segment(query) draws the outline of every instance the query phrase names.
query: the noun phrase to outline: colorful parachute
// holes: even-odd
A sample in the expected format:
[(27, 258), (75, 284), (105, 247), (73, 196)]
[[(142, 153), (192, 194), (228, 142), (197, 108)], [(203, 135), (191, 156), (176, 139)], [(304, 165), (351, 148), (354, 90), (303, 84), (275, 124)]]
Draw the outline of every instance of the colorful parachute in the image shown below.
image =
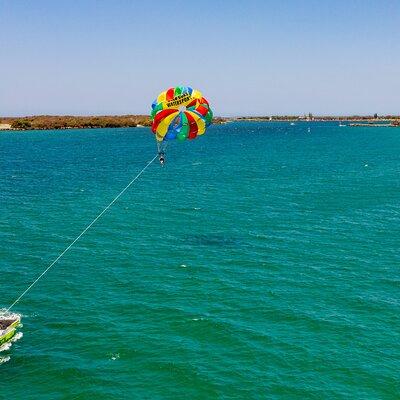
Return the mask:
[(182, 141), (195, 138), (199, 135), (203, 134), (211, 123), (213, 115), (208, 102), (200, 92), (189, 87), (182, 86), (178, 86), (169, 89), (161, 93), (153, 103), (151, 115), (152, 125), (152, 130), (155, 135), (158, 142), (172, 140), (176, 139)]

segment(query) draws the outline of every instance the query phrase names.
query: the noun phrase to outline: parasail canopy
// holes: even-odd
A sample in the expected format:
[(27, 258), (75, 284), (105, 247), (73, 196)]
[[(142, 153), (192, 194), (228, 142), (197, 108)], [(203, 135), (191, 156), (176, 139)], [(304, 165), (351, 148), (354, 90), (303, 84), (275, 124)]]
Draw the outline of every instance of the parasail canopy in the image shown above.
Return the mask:
[(151, 118), (152, 122), (152, 130), (155, 135), (158, 142), (173, 140), (183, 141), (187, 139), (193, 139), (200, 135), (204, 134), (207, 128), (211, 123), (213, 115), (208, 102), (199, 91), (185, 86), (176, 86), (160, 93), (156, 100), (152, 104)]

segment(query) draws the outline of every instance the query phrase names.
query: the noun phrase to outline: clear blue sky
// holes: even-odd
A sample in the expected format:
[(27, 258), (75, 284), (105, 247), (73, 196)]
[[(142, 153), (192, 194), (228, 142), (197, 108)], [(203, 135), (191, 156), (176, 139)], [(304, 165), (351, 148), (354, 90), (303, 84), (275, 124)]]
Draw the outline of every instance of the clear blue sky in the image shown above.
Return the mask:
[(162, 89), (181, 84), (199, 88), (210, 101), (217, 115), (244, 115), (297, 114), (311, 111), (315, 114), (400, 113), (400, 0), (394, 0), (302, 0), (201, 0), (197, 1), (71, 0), (0, 0), (0, 115), (63, 114), (111, 114), (148, 113), (152, 100)]

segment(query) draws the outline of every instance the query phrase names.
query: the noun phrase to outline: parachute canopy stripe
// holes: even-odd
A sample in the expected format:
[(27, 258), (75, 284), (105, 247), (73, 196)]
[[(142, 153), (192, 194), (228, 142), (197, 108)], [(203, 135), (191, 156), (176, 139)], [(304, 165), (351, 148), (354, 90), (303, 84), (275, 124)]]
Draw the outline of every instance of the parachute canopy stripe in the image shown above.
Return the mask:
[(171, 100), (175, 97), (175, 93), (174, 88), (171, 88), (167, 90), (166, 95), (166, 100), (169, 101)]
[(170, 124), (175, 117), (176, 117), (177, 113), (174, 113), (170, 115), (161, 120), (156, 130), (157, 134), (163, 138), (166, 134), (170, 125)]
[(196, 112), (197, 112), (203, 116), (204, 117), (208, 113), (209, 109), (201, 105), (200, 106), (196, 108)]
[(192, 112), (186, 111), (185, 114), (187, 118), (189, 125), (189, 134), (188, 138), (191, 139), (195, 138), (197, 135), (198, 127), (197, 129), (197, 124), (194, 118), (191, 113)]
[[(194, 112), (188, 111), (187, 110), (185, 114), (188, 116), (188, 120), (189, 119), (189, 115), (192, 119), (193, 123), (196, 127), (196, 134), (202, 135), (205, 131), (206, 126), (205, 122), (202, 117), (202, 116)], [(192, 126), (191, 129), (192, 131)]]
[(201, 92), (197, 90), (193, 90), (192, 94), (190, 95), (193, 97), (197, 99), (201, 99), (202, 97), (202, 96)]
[(198, 101), (202, 104), (206, 104), (209, 108), (209, 104), (207, 100), (203, 97)]
[(172, 114), (176, 114), (177, 112), (177, 110), (171, 109), (166, 109), (168, 110), (163, 110), (156, 114), (153, 121), (152, 128), (153, 132), (156, 132), (159, 125), (165, 118)]

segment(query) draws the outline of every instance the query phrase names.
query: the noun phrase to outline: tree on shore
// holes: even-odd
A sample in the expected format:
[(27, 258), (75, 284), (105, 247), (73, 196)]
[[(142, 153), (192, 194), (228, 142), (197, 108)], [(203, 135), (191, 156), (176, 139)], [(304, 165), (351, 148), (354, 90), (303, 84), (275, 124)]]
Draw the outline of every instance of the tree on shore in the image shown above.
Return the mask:
[(14, 129), (29, 129), (31, 128), (31, 124), (30, 121), (19, 119), (12, 122), (11, 127)]

